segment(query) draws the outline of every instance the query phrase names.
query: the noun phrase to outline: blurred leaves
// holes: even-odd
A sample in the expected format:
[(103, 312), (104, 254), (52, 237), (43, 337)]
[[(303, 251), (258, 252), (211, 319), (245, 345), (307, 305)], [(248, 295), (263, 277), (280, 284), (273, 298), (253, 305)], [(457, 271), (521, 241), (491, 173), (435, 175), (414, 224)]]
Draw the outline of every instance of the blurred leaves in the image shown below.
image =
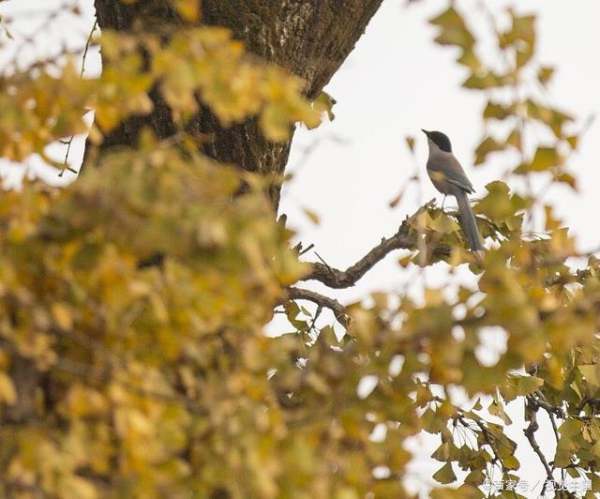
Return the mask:
[(468, 29), (462, 16), (457, 12), (455, 8), (451, 6), (440, 14), (431, 19), (429, 22), (440, 29), (435, 41), (441, 45), (452, 45), (461, 47), (466, 51), (472, 49), (475, 44), (475, 38)]
[[(226, 127), (258, 114), (262, 130), (268, 139), (276, 141), (286, 140), (295, 123), (302, 122), (311, 128), (318, 126), (323, 112), (331, 116), (332, 99), (322, 99), (312, 104), (302, 95), (303, 85), (301, 80), (279, 68), (249, 57), (241, 43), (233, 40), (228, 29), (210, 27), (182, 28), (165, 43), (152, 34), (135, 35), (104, 30), (100, 39), (105, 68), (97, 80), (82, 80), (71, 61), (65, 64), (57, 75), (56, 68), (42, 65), (0, 77), (4, 112), (0, 121), (0, 155), (8, 160), (21, 161), (33, 153), (44, 154), (45, 147), (56, 140), (87, 131), (83, 118), (84, 113), (92, 108), (95, 113), (95, 125), (101, 132), (96, 131), (91, 135), (96, 141), (128, 117), (134, 115), (146, 115), (154, 109), (149, 94), (154, 85), (159, 85), (162, 94), (171, 109), (177, 125), (183, 129), (191, 117), (198, 112), (200, 103), (208, 105)], [(151, 59), (151, 66), (146, 63), (147, 57)], [(195, 2), (179, 2), (186, 5)]]

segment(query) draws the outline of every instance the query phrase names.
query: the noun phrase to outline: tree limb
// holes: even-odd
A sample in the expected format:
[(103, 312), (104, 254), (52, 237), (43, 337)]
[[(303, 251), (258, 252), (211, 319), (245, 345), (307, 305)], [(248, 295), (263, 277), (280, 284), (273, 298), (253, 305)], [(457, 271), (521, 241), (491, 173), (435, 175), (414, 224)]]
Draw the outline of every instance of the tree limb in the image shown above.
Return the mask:
[(530, 422), (527, 428), (523, 431), (531, 447), (538, 457), (545, 470), (548, 479), (544, 484), (542, 491), (542, 495), (544, 495), (547, 484), (553, 481), (553, 470), (548, 463), (535, 438), (535, 433), (539, 428), (537, 421), (537, 411), (540, 406), (530, 403), (531, 398), (527, 398), (527, 404), (531, 407)]
[(314, 262), (312, 270), (308, 275), (304, 276), (301, 280), (316, 280), (321, 282), (331, 288), (339, 289), (351, 287), (369, 270), (391, 252), (398, 249), (416, 249), (417, 235), (410, 227), (406, 219), (395, 234), (389, 238), (383, 238), (379, 244), (373, 248), (363, 257), (354, 264), (344, 271), (331, 267), (325, 263)]
[(299, 280), (317, 280), (331, 288), (338, 289), (351, 287), (375, 265), (393, 251), (398, 249), (419, 250), (426, 252), (425, 259), (429, 261), (450, 256), (450, 248), (444, 244), (434, 243), (423, 249), (418, 245), (419, 237), (424, 235), (414, 228), (414, 222), (419, 213), (435, 206), (435, 200), (432, 199), (403, 221), (395, 235), (388, 238), (382, 238), (381, 242), (355, 263), (344, 271), (331, 267), (318, 255), (321, 262), (312, 262), (312, 271)]
[(288, 298), (291, 299), (305, 300), (310, 301), (318, 305), (318, 306), (327, 308), (333, 311), (335, 317), (344, 327), (348, 328), (349, 324), (349, 319), (346, 313), (345, 308), (340, 302), (334, 299), (313, 291), (305, 289), (293, 287), (289, 287), (288, 290)]

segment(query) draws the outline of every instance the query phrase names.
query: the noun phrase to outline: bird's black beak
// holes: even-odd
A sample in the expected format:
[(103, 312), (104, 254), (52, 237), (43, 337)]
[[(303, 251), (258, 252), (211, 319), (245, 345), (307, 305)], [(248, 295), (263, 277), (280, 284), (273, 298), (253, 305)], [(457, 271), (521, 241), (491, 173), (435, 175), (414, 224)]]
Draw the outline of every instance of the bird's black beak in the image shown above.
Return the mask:
[(430, 132), (424, 129), (421, 129), (421, 130), (425, 135), (429, 136), (429, 134)]

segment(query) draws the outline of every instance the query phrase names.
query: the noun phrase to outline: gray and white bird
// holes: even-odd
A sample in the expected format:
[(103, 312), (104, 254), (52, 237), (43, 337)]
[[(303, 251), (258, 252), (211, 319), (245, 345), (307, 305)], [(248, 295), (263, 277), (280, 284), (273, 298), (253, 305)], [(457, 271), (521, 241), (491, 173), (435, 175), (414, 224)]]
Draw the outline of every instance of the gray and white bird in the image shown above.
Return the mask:
[(448, 136), (441, 132), (422, 130), (428, 138), (429, 156), (426, 167), (429, 176), (436, 189), (444, 195), (451, 195), (456, 197), (461, 224), (471, 250), (478, 253), (483, 250), (482, 240), (478, 230), (476, 221), (469, 202), (467, 195), (474, 192), (474, 188), (468, 179), (461, 165), (452, 152), (452, 147)]

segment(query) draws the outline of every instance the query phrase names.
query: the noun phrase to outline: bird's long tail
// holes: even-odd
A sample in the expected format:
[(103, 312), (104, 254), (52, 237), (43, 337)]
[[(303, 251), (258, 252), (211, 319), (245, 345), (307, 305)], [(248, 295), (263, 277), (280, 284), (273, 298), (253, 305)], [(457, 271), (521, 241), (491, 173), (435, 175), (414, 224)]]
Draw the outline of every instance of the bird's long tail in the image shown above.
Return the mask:
[(471, 250), (475, 252), (482, 251), (483, 247), (481, 237), (479, 233), (475, 217), (472, 210), (466, 193), (461, 191), (460, 193), (456, 195), (461, 224)]

